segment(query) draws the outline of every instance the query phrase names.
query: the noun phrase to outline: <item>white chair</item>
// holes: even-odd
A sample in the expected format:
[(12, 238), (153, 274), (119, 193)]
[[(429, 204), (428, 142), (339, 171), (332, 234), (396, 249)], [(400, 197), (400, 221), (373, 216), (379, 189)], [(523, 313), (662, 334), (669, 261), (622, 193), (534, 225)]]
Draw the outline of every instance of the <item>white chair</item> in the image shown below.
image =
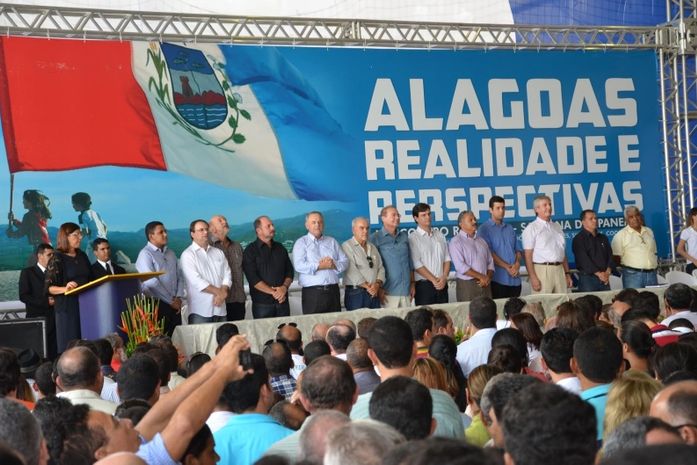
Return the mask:
[(621, 277), (610, 275), (609, 279), (610, 287), (611, 290), (619, 290), (623, 289), (623, 285)]
[(657, 281), (658, 285), (667, 285), (668, 283), (668, 282), (665, 277), (659, 274), (657, 274)]
[(680, 271), (673, 270), (666, 273), (665, 278), (668, 284), (672, 284), (681, 283), (685, 284), (689, 286), (693, 286), (697, 285), (697, 280), (694, 276), (684, 272)]

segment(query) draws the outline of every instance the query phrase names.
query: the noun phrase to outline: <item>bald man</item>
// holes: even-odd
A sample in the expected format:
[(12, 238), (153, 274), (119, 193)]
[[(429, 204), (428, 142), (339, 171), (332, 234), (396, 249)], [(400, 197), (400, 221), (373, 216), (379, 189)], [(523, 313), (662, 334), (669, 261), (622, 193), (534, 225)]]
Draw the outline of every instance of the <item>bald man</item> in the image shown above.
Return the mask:
[(246, 311), (245, 306), (246, 297), (244, 290), (243, 271), (242, 267), (243, 259), (243, 250), (241, 246), (238, 242), (231, 240), (228, 236), (230, 229), (226, 218), (221, 215), (215, 215), (210, 219), (209, 226), (209, 242), (215, 247), (223, 251), (231, 271), (232, 283), (226, 299), (227, 321), (244, 320)]
[(651, 404), (650, 411), (650, 415), (664, 421), (679, 430), (681, 436), (686, 443), (692, 445), (697, 445), (697, 381), (690, 380), (677, 382), (666, 387), (659, 392), (654, 398)]

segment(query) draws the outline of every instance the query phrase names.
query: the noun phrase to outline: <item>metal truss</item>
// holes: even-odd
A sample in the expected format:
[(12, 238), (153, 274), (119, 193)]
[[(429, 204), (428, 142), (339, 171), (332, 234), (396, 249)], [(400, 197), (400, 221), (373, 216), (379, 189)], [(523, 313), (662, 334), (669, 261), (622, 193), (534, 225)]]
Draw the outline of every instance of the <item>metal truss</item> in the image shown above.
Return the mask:
[(673, 36), (675, 46), (660, 48), (659, 53), (659, 68), (661, 96), (666, 195), (670, 233), (672, 258), (676, 258), (676, 245), (690, 209), (695, 206), (695, 197), (697, 193), (697, 78), (695, 70), (697, 51), (697, 13), (694, 0), (667, 0), (666, 7), (668, 24), (678, 34)]
[(686, 214), (695, 204), (697, 165), (697, 89), (696, 85), (697, 29), (697, 0), (666, 0), (667, 24), (654, 27), (573, 27), (439, 23), (416, 23), (393, 21), (223, 16), (156, 13), (0, 4), (0, 34), (64, 38), (124, 40), (156, 40), (163, 41), (292, 45), (409, 48), (485, 49), (492, 48), (549, 50), (636, 49), (651, 49), (656, 51), (659, 61), (659, 76), (665, 169), (664, 175), (670, 232), (671, 258), (676, 258), (676, 242)]
[(250, 43), (255, 44), (382, 47), (456, 48), (495, 48), (578, 49), (601, 48), (655, 48), (657, 43), (668, 40), (665, 30), (653, 27), (569, 27), (440, 23), (416, 23), (393, 21), (367, 21), (359, 20), (221, 16), (155, 13), (0, 4), (0, 34), (95, 39), (104, 39)]

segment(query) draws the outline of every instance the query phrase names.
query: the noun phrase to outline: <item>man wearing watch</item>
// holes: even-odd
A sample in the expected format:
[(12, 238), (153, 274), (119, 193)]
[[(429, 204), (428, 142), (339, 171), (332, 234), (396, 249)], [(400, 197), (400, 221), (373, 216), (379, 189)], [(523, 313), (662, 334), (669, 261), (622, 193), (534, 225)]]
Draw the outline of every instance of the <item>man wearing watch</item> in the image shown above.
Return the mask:
[(533, 293), (566, 293), (568, 288), (572, 285), (567, 258), (565, 254), (565, 237), (560, 225), (552, 220), (552, 210), (551, 199), (545, 195), (538, 195), (534, 201), (534, 208), (537, 218), (526, 226), (522, 234), (522, 240), (526, 265)]
[(282, 244), (273, 240), (275, 235), (275, 226), (268, 216), (260, 216), (253, 222), (257, 239), (246, 247), (243, 253), (243, 270), (249, 284), (249, 289), (252, 302), (252, 314), (255, 319), (260, 318), (290, 316), (290, 309), (288, 301), (288, 290), (293, 280), (294, 270), (287, 251)]
[(349, 264), (344, 274), (343, 281), (345, 289), (344, 298), (344, 303), (346, 310), (351, 310), (363, 308), (380, 308), (379, 292), (385, 279), (385, 272), (381, 257), (376, 247), (368, 241), (369, 225), (367, 218), (359, 217), (353, 219), (352, 224), (353, 237), (342, 244), (342, 249), (348, 258)]

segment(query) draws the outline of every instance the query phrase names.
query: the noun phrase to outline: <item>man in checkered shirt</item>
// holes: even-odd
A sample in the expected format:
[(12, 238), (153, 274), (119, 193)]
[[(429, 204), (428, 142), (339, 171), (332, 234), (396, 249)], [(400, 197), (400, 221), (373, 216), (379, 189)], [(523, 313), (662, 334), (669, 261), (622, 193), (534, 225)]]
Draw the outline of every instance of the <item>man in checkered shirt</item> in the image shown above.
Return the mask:
[(289, 399), (295, 390), (296, 386), (296, 380), (290, 375), (290, 371), (294, 366), (290, 350), (286, 344), (282, 342), (272, 342), (265, 347), (262, 355), (270, 375), (270, 382), (272, 390), (285, 399)]

